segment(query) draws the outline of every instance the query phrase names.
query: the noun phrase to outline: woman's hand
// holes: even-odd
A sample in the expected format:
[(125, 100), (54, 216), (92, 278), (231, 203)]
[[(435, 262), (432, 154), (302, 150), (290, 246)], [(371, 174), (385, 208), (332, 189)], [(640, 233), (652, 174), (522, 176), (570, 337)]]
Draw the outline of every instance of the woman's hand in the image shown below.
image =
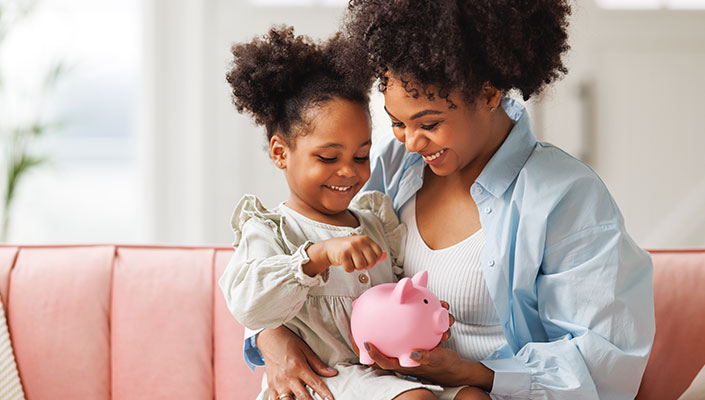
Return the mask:
[(257, 346), (261, 352), (265, 362), (265, 370), (271, 398), (275, 399), (281, 394), (293, 394), (297, 400), (314, 400), (305, 387), (307, 385), (311, 388), (323, 399), (333, 400), (333, 396), (321, 379), (319, 375), (328, 377), (337, 375), (337, 371), (324, 364), (300, 338), (283, 325), (277, 328), (262, 330), (257, 337)]
[(491, 391), (494, 377), (494, 372), (479, 362), (462, 359), (454, 350), (438, 347), (432, 350), (416, 350), (411, 353), (411, 358), (422, 365), (415, 367), (404, 367), (400, 366), (398, 359), (386, 357), (381, 353), (370, 343), (364, 343), (370, 356), (378, 367), (387, 370), (391, 370), (404, 375), (408, 375), (426, 379), (434, 383), (446, 386), (458, 386), (467, 385), (479, 387), (487, 391)]

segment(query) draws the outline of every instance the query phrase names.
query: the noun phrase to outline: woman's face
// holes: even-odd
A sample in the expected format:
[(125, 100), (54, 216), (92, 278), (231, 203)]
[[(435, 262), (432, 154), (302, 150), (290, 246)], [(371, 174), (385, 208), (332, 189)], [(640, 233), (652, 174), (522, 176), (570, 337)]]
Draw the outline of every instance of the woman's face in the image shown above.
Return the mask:
[[(447, 176), (463, 170), (492, 148), (492, 138), (490, 126), (490, 111), (485, 107), (468, 104), (459, 92), (452, 92), (448, 98), (458, 107), (451, 109), (447, 100), (436, 96), (431, 101), (423, 93), (422, 88), (418, 87), (420, 95), (415, 99), (397, 78), (390, 77), (384, 94), (386, 111), (391, 119), (393, 131), (396, 138), (405, 144), (408, 151), (420, 154), (431, 169), (433, 173), (439, 176)], [(408, 85), (408, 89), (413, 89), (414, 85)]]
[[(314, 218), (319, 215), (335, 215), (347, 210), (349, 203), (370, 177), (369, 155), (371, 143), (371, 125), (368, 111), (360, 104), (339, 98), (335, 98), (317, 107), (309, 113), (310, 124), (305, 125), (306, 133), (294, 138), (294, 147), (281, 146), (285, 154), (282, 160), (288, 185), (290, 189), (290, 197), (286, 204), (307, 216)], [(273, 153), (275, 164), (277, 159)]]

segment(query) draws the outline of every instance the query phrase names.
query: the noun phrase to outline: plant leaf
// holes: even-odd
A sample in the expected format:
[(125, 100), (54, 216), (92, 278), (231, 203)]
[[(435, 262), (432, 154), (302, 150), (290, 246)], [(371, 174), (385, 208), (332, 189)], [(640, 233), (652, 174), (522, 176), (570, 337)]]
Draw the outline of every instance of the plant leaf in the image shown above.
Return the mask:
[(23, 154), (22, 155), (19, 160), (11, 165), (8, 178), (6, 196), (6, 204), (9, 204), (14, 195), (15, 190), (22, 177), (30, 170), (39, 166), (47, 161), (47, 157), (40, 157)]
[(44, 82), (44, 88), (47, 90), (51, 90), (55, 88), (59, 80), (69, 71), (69, 67), (64, 63), (60, 61), (55, 64), (48, 72)]

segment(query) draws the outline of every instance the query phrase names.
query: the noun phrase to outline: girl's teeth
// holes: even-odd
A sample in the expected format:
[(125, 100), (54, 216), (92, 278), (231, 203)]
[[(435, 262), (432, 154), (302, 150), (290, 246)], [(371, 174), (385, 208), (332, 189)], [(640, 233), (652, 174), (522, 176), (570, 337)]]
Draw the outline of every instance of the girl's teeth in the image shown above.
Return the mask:
[(436, 159), (445, 152), (445, 149), (443, 149), (429, 156), (424, 156), (423, 158), (428, 161), (432, 161)]
[(346, 191), (350, 189), (352, 187), (350, 186), (328, 186), (331, 188), (338, 191)]

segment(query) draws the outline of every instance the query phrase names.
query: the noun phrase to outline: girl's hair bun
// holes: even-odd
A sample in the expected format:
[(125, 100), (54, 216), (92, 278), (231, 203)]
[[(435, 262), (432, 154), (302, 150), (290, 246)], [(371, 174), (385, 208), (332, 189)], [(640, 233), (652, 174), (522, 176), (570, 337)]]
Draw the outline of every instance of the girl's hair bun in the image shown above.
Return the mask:
[(307, 108), (338, 96), (367, 106), (369, 89), (372, 82), (372, 72), (365, 63), (355, 60), (361, 53), (338, 33), (322, 45), (305, 36), (295, 36), (293, 26), (275, 26), (265, 35), (246, 43), (237, 43), (232, 46), (233, 61), (225, 79), (231, 86), (233, 103), (239, 112), (247, 112), (253, 115), (256, 123), (266, 127), (268, 139), (277, 131), (287, 139), (291, 136), (291, 127), (303, 121), (303, 114)]
[(304, 36), (295, 36), (293, 27), (280, 26), (273, 28), (264, 36), (247, 43), (238, 43), (232, 46), (231, 51), (234, 57), (232, 67), (225, 77), (231, 87), (233, 102), (239, 112), (247, 111), (253, 115), (257, 124), (269, 127), (284, 116), (286, 99), (291, 98), (301, 89), (302, 84), (322, 63), (323, 55), (309, 38)]

